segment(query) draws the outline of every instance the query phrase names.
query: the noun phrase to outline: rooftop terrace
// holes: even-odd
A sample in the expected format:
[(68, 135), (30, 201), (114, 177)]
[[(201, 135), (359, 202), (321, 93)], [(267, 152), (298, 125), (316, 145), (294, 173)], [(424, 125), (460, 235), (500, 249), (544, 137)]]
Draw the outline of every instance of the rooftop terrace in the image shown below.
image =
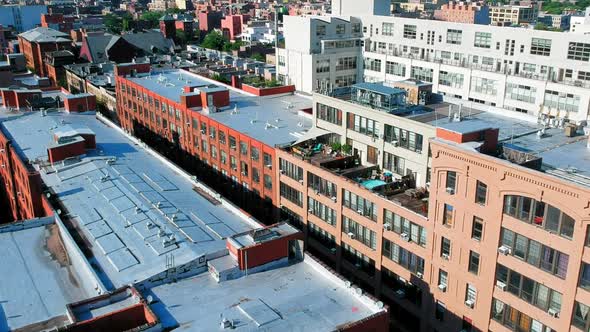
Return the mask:
[(213, 85), (229, 89), (230, 95), (230, 107), (215, 113), (203, 113), (203, 114), (229, 127), (249, 136), (270, 146), (292, 142), (296, 140), (301, 134), (312, 126), (311, 116), (301, 111), (312, 107), (312, 102), (310, 98), (298, 95), (281, 95), (262, 97), (258, 97), (234, 88), (226, 86), (219, 82), (182, 70), (168, 70), (159, 72), (153, 72), (149, 74), (140, 74), (136, 77), (126, 77), (131, 81), (153, 92), (178, 103), (184, 86)]

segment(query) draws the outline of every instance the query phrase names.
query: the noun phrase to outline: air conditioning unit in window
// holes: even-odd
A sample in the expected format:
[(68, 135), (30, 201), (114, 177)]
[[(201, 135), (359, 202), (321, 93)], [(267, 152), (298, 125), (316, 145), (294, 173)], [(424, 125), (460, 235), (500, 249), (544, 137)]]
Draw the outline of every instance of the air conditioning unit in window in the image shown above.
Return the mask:
[(473, 308), (474, 306), (474, 301), (470, 300), (466, 300), (465, 303), (466, 306), (470, 308)]
[(350, 232), (347, 234), (349, 237), (349, 238), (354, 239), (355, 237), (354, 233)]
[(398, 147), (399, 146), (399, 142), (396, 140), (392, 141), (391, 143), (394, 147)]
[(332, 201), (335, 202), (337, 201), (337, 197), (333, 196), (335, 197), (331, 197)]
[(401, 233), (400, 236), (400, 238), (404, 241), (408, 242), (410, 239), (409, 235), (406, 233)]
[(511, 254), (511, 248), (508, 247), (504, 245), (503, 245), (498, 248), (498, 253), (505, 255), (507, 255)]
[(439, 284), (438, 287), (440, 291), (445, 292), (446, 292), (447, 286), (443, 284)]
[(285, 174), (285, 171), (281, 169), (279, 172), (281, 173), (279, 174)]
[(357, 210), (357, 213), (361, 215), (363, 215), (363, 210)]
[(419, 272), (418, 273), (417, 271), (416, 276), (421, 279), (423, 278), (423, 273)]
[(300, 179), (299, 182), (301, 184), (305, 183), (304, 182), (303, 179)]
[(443, 253), (441, 257), (445, 260), (446, 260), (448, 261), (450, 257), (449, 254)]
[(388, 231), (391, 231), (391, 225), (389, 224), (384, 224), (384, 229)]
[(446, 190), (447, 193), (451, 195), (453, 195), (455, 193), (455, 189), (450, 187), (447, 187)]
[(557, 318), (558, 317), (560, 312), (557, 310), (553, 309), (549, 309), (547, 313), (553, 317)]
[(507, 287), (505, 283), (501, 281), (497, 280), (499, 281), (496, 281), (496, 288), (497, 288), (502, 291), (506, 291), (506, 287)]
[(313, 209), (310, 208), (308, 211), (309, 213), (313, 213)]
[(395, 296), (399, 299), (401, 299), (405, 298), (405, 290), (401, 289), (400, 289), (395, 292)]

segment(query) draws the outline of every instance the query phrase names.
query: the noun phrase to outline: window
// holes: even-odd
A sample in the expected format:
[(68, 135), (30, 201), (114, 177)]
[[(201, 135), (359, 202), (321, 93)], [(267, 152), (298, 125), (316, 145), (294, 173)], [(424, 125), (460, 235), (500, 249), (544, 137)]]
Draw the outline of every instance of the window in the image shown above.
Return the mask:
[(373, 276), (375, 273), (375, 262), (371, 259), (365, 255), (353, 248), (345, 242), (341, 249), (343, 249), (342, 254), (343, 258), (349, 262), (355, 265), (356, 268), (363, 271), (369, 275), (369, 276)]
[(259, 159), (259, 149), (257, 147), (253, 147), (252, 145), (251, 150), (251, 159), (254, 161), (258, 161)]
[(237, 171), (237, 165), (235, 156), (230, 156), (230, 165), (231, 169), (235, 171), (236, 169)]
[(475, 36), (474, 45), (475, 47), (484, 48), (491, 48), (492, 40), (492, 35), (491, 33), (483, 32), (475, 32)]
[(236, 138), (230, 135), (229, 137), (229, 141), (230, 149), (235, 150), (236, 150), (237, 146), (237, 143)]
[(249, 169), (248, 164), (243, 161), (240, 162), (241, 173), (243, 176), (248, 177), (249, 173)]
[(551, 51), (551, 40), (549, 39), (536, 38), (532, 38), (531, 42), (531, 46), (530, 53), (533, 55), (549, 56)]
[(347, 70), (356, 69), (357, 67), (357, 58), (358, 57), (354, 56), (352, 57), (348, 57), (338, 58), (336, 65), (336, 71), (340, 71)]
[(280, 158), (279, 157), (279, 161), (280, 173), (285, 175), (297, 181), (302, 181), (303, 179), (303, 169), (300, 167), (284, 159)]
[(404, 175), (405, 173), (405, 159), (403, 158), (387, 152), (384, 152), (383, 161), (383, 168), (400, 175)]
[(409, 39), (416, 39), (417, 27), (416, 25), (404, 25), (403, 37)]
[(440, 321), (444, 321), (444, 315), (446, 311), (446, 307), (444, 303), (438, 300), (436, 301), (435, 318), (436, 319)]
[(343, 205), (359, 214), (364, 216), (374, 221), (377, 221), (377, 209), (374, 203), (368, 200), (349, 191), (344, 189), (343, 192), (343, 196), (344, 200)]
[(464, 81), (464, 75), (459, 73), (455, 73), (443, 71), (439, 71), (439, 84), (455, 88), (462, 88)]
[(492, 319), (493, 319), (506, 327), (510, 330), (522, 332), (554, 332), (550, 328), (545, 326), (540, 322), (531, 318), (531, 317), (494, 298), (492, 304)]
[(444, 237), (442, 237), (441, 240), (441, 257), (449, 259), (448, 258), (450, 257), (451, 253), (451, 241), (448, 239)]
[(558, 209), (548, 204), (534, 200), (528, 197), (511, 195), (506, 195), (504, 199), (504, 213), (525, 222), (530, 223), (543, 228), (551, 232), (572, 240), (575, 221), (569, 216)]
[(447, 32), (447, 37), (446, 42), (449, 44), (461, 44), (462, 32), (462, 30), (450, 29), (448, 29)]
[(278, 60), (278, 62), (279, 66), (285, 66), (285, 56), (283, 55), (279, 55)]
[(482, 182), (478, 181), (477, 180), (476, 187), (475, 202), (479, 204), (484, 205), (486, 204), (487, 189), (487, 185)]
[(246, 142), (242, 141), (240, 141), (240, 153), (245, 156), (247, 156), (248, 152), (248, 144)]
[(571, 60), (586, 61), (590, 61), (590, 43), (589, 43), (570, 42), (569, 45), (567, 58)]
[(470, 250), (469, 262), (468, 271), (476, 275), (477, 275), (479, 270), (480, 256), (477, 252), (471, 251)]
[(372, 137), (379, 137), (379, 122), (373, 120), (365, 117), (360, 116), (355, 114), (349, 113), (348, 128), (353, 130), (356, 132)]
[(337, 186), (331, 182), (325, 179), (310, 172), (307, 172), (307, 181), (308, 188), (313, 188), (317, 193), (331, 198), (335, 201), (337, 193)]
[(330, 71), (330, 59), (323, 59), (319, 60), (316, 60), (316, 73), (329, 73)]
[(424, 260), (420, 257), (409, 251), (386, 239), (383, 239), (383, 255), (392, 261), (398, 264), (412, 273), (417, 273), (420, 277), (424, 272)]
[(404, 77), (406, 73), (406, 68), (405, 64), (402, 64), (390, 61), (386, 61), (386, 74), (390, 74), (398, 76)]
[(433, 79), (433, 69), (416, 66), (411, 66), (411, 75), (410, 73), (411, 78), (421, 81), (429, 82), (432, 83)]
[(226, 143), (226, 137), (225, 132), (221, 131), (219, 131), (218, 134), (219, 139), (219, 143), (225, 145)]
[(450, 227), (453, 226), (454, 221), (453, 214), (454, 208), (452, 205), (448, 204), (444, 204), (443, 219), (442, 224)]
[(539, 308), (546, 311), (550, 309), (560, 312), (561, 308), (561, 293), (554, 290), (527, 277), (500, 264), (497, 264), (496, 273), (496, 279), (501, 282), (507, 285), (507, 291), (514, 295)]
[(308, 222), (308, 235), (316, 240), (321, 244), (326, 247), (330, 249), (335, 249), (330, 252), (336, 253), (336, 238), (328, 232), (311, 222)]
[(549, 90), (545, 90), (544, 100), (543, 105), (547, 107), (554, 108), (558, 110), (563, 110), (571, 112), (577, 112), (579, 108), (580, 100), (580, 96), (568, 93)]
[(420, 153), (423, 147), (423, 136), (419, 134), (397, 127), (386, 124), (385, 127), (384, 139), (386, 142), (394, 144), (395, 146), (403, 148)]
[(383, 22), (382, 25), (382, 35), (387, 36), (393, 36), (394, 30), (394, 24), (392, 23)]
[(474, 216), (473, 218), (472, 225), (472, 231), (471, 235), (472, 239), (479, 241), (483, 240), (482, 239), (483, 233), (483, 220), (480, 218)]
[(264, 174), (264, 187), (269, 190), (272, 189), (272, 179), (270, 175), (266, 174)]
[(585, 289), (590, 291), (590, 264), (583, 262), (582, 261), (582, 265), (580, 277), (579, 286)]
[(335, 79), (334, 83), (335, 87), (344, 87), (352, 85), (352, 84), (356, 83), (356, 74), (352, 74), (350, 75), (344, 75), (336, 76)]
[(394, 232), (398, 234), (406, 234), (409, 240), (425, 248), (426, 244), (427, 233), (425, 228), (412, 222), (405, 218), (386, 209), (384, 211), (384, 225)]
[(332, 226), (336, 226), (336, 211), (332, 209), (317, 201), (311, 197), (308, 197), (308, 208), (309, 212)]
[(355, 33), (360, 33), (361, 31), (361, 24), (359, 23), (353, 23), (352, 26), (352, 32)]
[(505, 95), (508, 99), (520, 101), (535, 104), (536, 98), (536, 88), (525, 85), (513, 83), (506, 83), (506, 91)]
[(575, 303), (573, 319), (572, 320), (572, 325), (576, 326), (584, 331), (590, 331), (590, 307), (584, 304), (580, 303), (576, 301)]
[(221, 150), (220, 153), (220, 161), (222, 165), (225, 165), (227, 162), (227, 155), (225, 151), (223, 150)]
[(345, 32), (345, 26), (346, 28), (345, 24), (337, 24), (336, 27), (336, 33), (339, 34), (344, 34)]
[(364, 61), (365, 66), (363, 67), (367, 70), (371, 71), (380, 72), (381, 70), (381, 59), (365, 58)]
[(344, 233), (348, 234), (353, 239), (362, 243), (373, 250), (376, 250), (377, 243), (376, 234), (375, 232), (359, 224), (353, 220), (348, 218), (344, 216), (343, 219), (342, 229)]
[[(280, 196), (290, 201), (298, 206), (302, 207), (303, 205), (303, 196), (301, 192), (289, 186), (282, 182), (280, 184)], [(266, 179), (266, 174), (265, 177)]]
[(483, 94), (490, 95), (494, 95), (494, 97), (497, 93), (497, 81), (492, 79), (485, 78), (479, 77), (474, 77), (472, 78), (471, 87), (471, 91)]
[(578, 75), (577, 77), (579, 80), (590, 81), (590, 72), (582, 71), (578, 71)]
[(252, 178), (253, 182), (258, 183), (260, 182), (260, 174), (258, 169), (253, 167), (252, 170)]
[(317, 114), (317, 118), (337, 125), (342, 125), (342, 110), (320, 103), (316, 103)]
[(452, 171), (447, 171), (446, 174), (446, 190), (452, 194), (454, 194), (456, 190), (457, 179), (456, 172)]
[(476, 287), (470, 284), (467, 284), (465, 297), (465, 301), (472, 301), (470, 302), (474, 304), (476, 303), (477, 293)]
[(439, 269), (438, 280), (438, 285), (441, 286), (441, 285), (447, 287), (448, 285), (448, 273), (445, 271), (441, 269)]
[(326, 35), (326, 26), (324, 25), (317, 25), (316, 28), (316, 36), (322, 36)]
[(263, 160), (265, 167), (270, 168), (272, 168), (272, 159), (271, 155), (265, 152), (264, 154), (263, 152)]

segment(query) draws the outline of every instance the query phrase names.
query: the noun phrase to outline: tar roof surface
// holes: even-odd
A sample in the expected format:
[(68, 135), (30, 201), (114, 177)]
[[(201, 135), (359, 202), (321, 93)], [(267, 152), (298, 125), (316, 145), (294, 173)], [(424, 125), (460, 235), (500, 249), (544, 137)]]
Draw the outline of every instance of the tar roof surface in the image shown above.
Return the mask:
[[(298, 95), (286, 95), (259, 97), (230, 88), (230, 107), (219, 112), (206, 114), (209, 117), (233, 129), (249, 136), (270, 146), (289, 143), (295, 141), (304, 132), (312, 127), (311, 116), (303, 115), (298, 110), (312, 108), (312, 99)], [(214, 84), (222, 86), (222, 84), (182, 70), (173, 70), (154, 73), (140, 77), (127, 77), (132, 81), (157, 94), (179, 103), (183, 87), (187, 85), (193, 86)]]
[[(107, 126), (95, 119), (94, 115), (53, 113), (43, 118), (39, 113), (29, 113), (23, 116), (3, 122), (7, 132), (14, 138), (17, 150), (31, 160), (47, 154), (43, 142), (49, 142), (53, 131), (64, 125), (86, 126), (96, 133), (98, 152), (92, 152), (80, 162), (64, 167), (58, 166), (59, 172), (48, 174), (42, 172), (43, 180), (59, 197), (69, 214), (78, 224), (96, 260), (115, 287), (146, 279), (166, 269), (166, 255), (173, 255), (177, 265), (192, 261), (203, 255), (225, 249), (225, 237), (256, 228), (256, 224), (233, 212), (223, 205), (215, 205), (193, 190), (192, 183), (168, 167), (161, 161), (130, 141), (118, 131)], [(173, 234), (178, 242), (172, 246), (163, 247), (163, 238), (158, 235), (160, 229), (168, 236)], [(115, 165), (108, 165), (106, 161), (112, 157), (118, 157)], [(171, 220), (175, 213), (177, 219)]]
[[(235, 330), (242, 331), (262, 330), (267, 331), (333, 331), (344, 324), (361, 320), (377, 312), (377, 308), (366, 304), (348, 288), (328, 277), (305, 261), (290, 266), (248, 275), (238, 279), (217, 283), (209, 272), (172, 284), (166, 284), (151, 289), (152, 293), (159, 301), (151, 305), (152, 310), (161, 318), (164, 327), (179, 324), (184, 331), (218, 331), (222, 317), (234, 321), (236, 325)], [(263, 324), (258, 327), (257, 322)], [(246, 314), (250, 314), (255, 320)]]
[(0, 233), (0, 250), (2, 254), (0, 292), (0, 331), (6, 331), (18, 328), (66, 314), (66, 304), (82, 300), (95, 295), (87, 293), (82, 285), (85, 281), (79, 277), (76, 271), (76, 266), (69, 261), (58, 234), (57, 225), (50, 225), (11, 232)]

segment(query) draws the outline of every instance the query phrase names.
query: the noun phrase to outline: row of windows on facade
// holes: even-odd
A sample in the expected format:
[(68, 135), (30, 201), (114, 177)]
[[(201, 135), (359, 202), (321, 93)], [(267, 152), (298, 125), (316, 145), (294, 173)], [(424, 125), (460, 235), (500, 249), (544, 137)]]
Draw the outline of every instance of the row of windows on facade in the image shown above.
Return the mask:
[[(583, 61), (590, 61), (590, 43), (576, 42), (569, 42), (568, 49), (567, 59)], [(532, 37), (530, 44), (530, 55), (550, 56), (551, 51), (552, 39), (536, 38)], [(475, 32), (473, 43), (474, 47), (491, 49), (492, 45), (492, 33), (488, 32)], [(447, 29), (446, 34), (446, 44), (462, 45), (462, 39), (463, 31), (458, 29)], [(405, 24), (403, 28), (403, 38), (410, 39), (417, 39), (417, 26), (413, 25)], [(383, 22), (382, 35), (390, 36), (394, 36), (394, 24)], [(516, 40), (506, 40), (513, 49)], [(520, 52), (523, 54), (525, 45), (520, 45)], [(438, 40), (441, 44), (443, 36), (439, 35)], [(496, 47), (499, 51), (501, 43), (497, 42)], [(424, 40), (424, 34), (420, 32), (420, 39)], [(514, 55), (513, 50), (509, 55)], [(429, 38), (429, 44), (434, 44), (432, 43)], [(432, 38), (435, 36), (432, 33)]]

